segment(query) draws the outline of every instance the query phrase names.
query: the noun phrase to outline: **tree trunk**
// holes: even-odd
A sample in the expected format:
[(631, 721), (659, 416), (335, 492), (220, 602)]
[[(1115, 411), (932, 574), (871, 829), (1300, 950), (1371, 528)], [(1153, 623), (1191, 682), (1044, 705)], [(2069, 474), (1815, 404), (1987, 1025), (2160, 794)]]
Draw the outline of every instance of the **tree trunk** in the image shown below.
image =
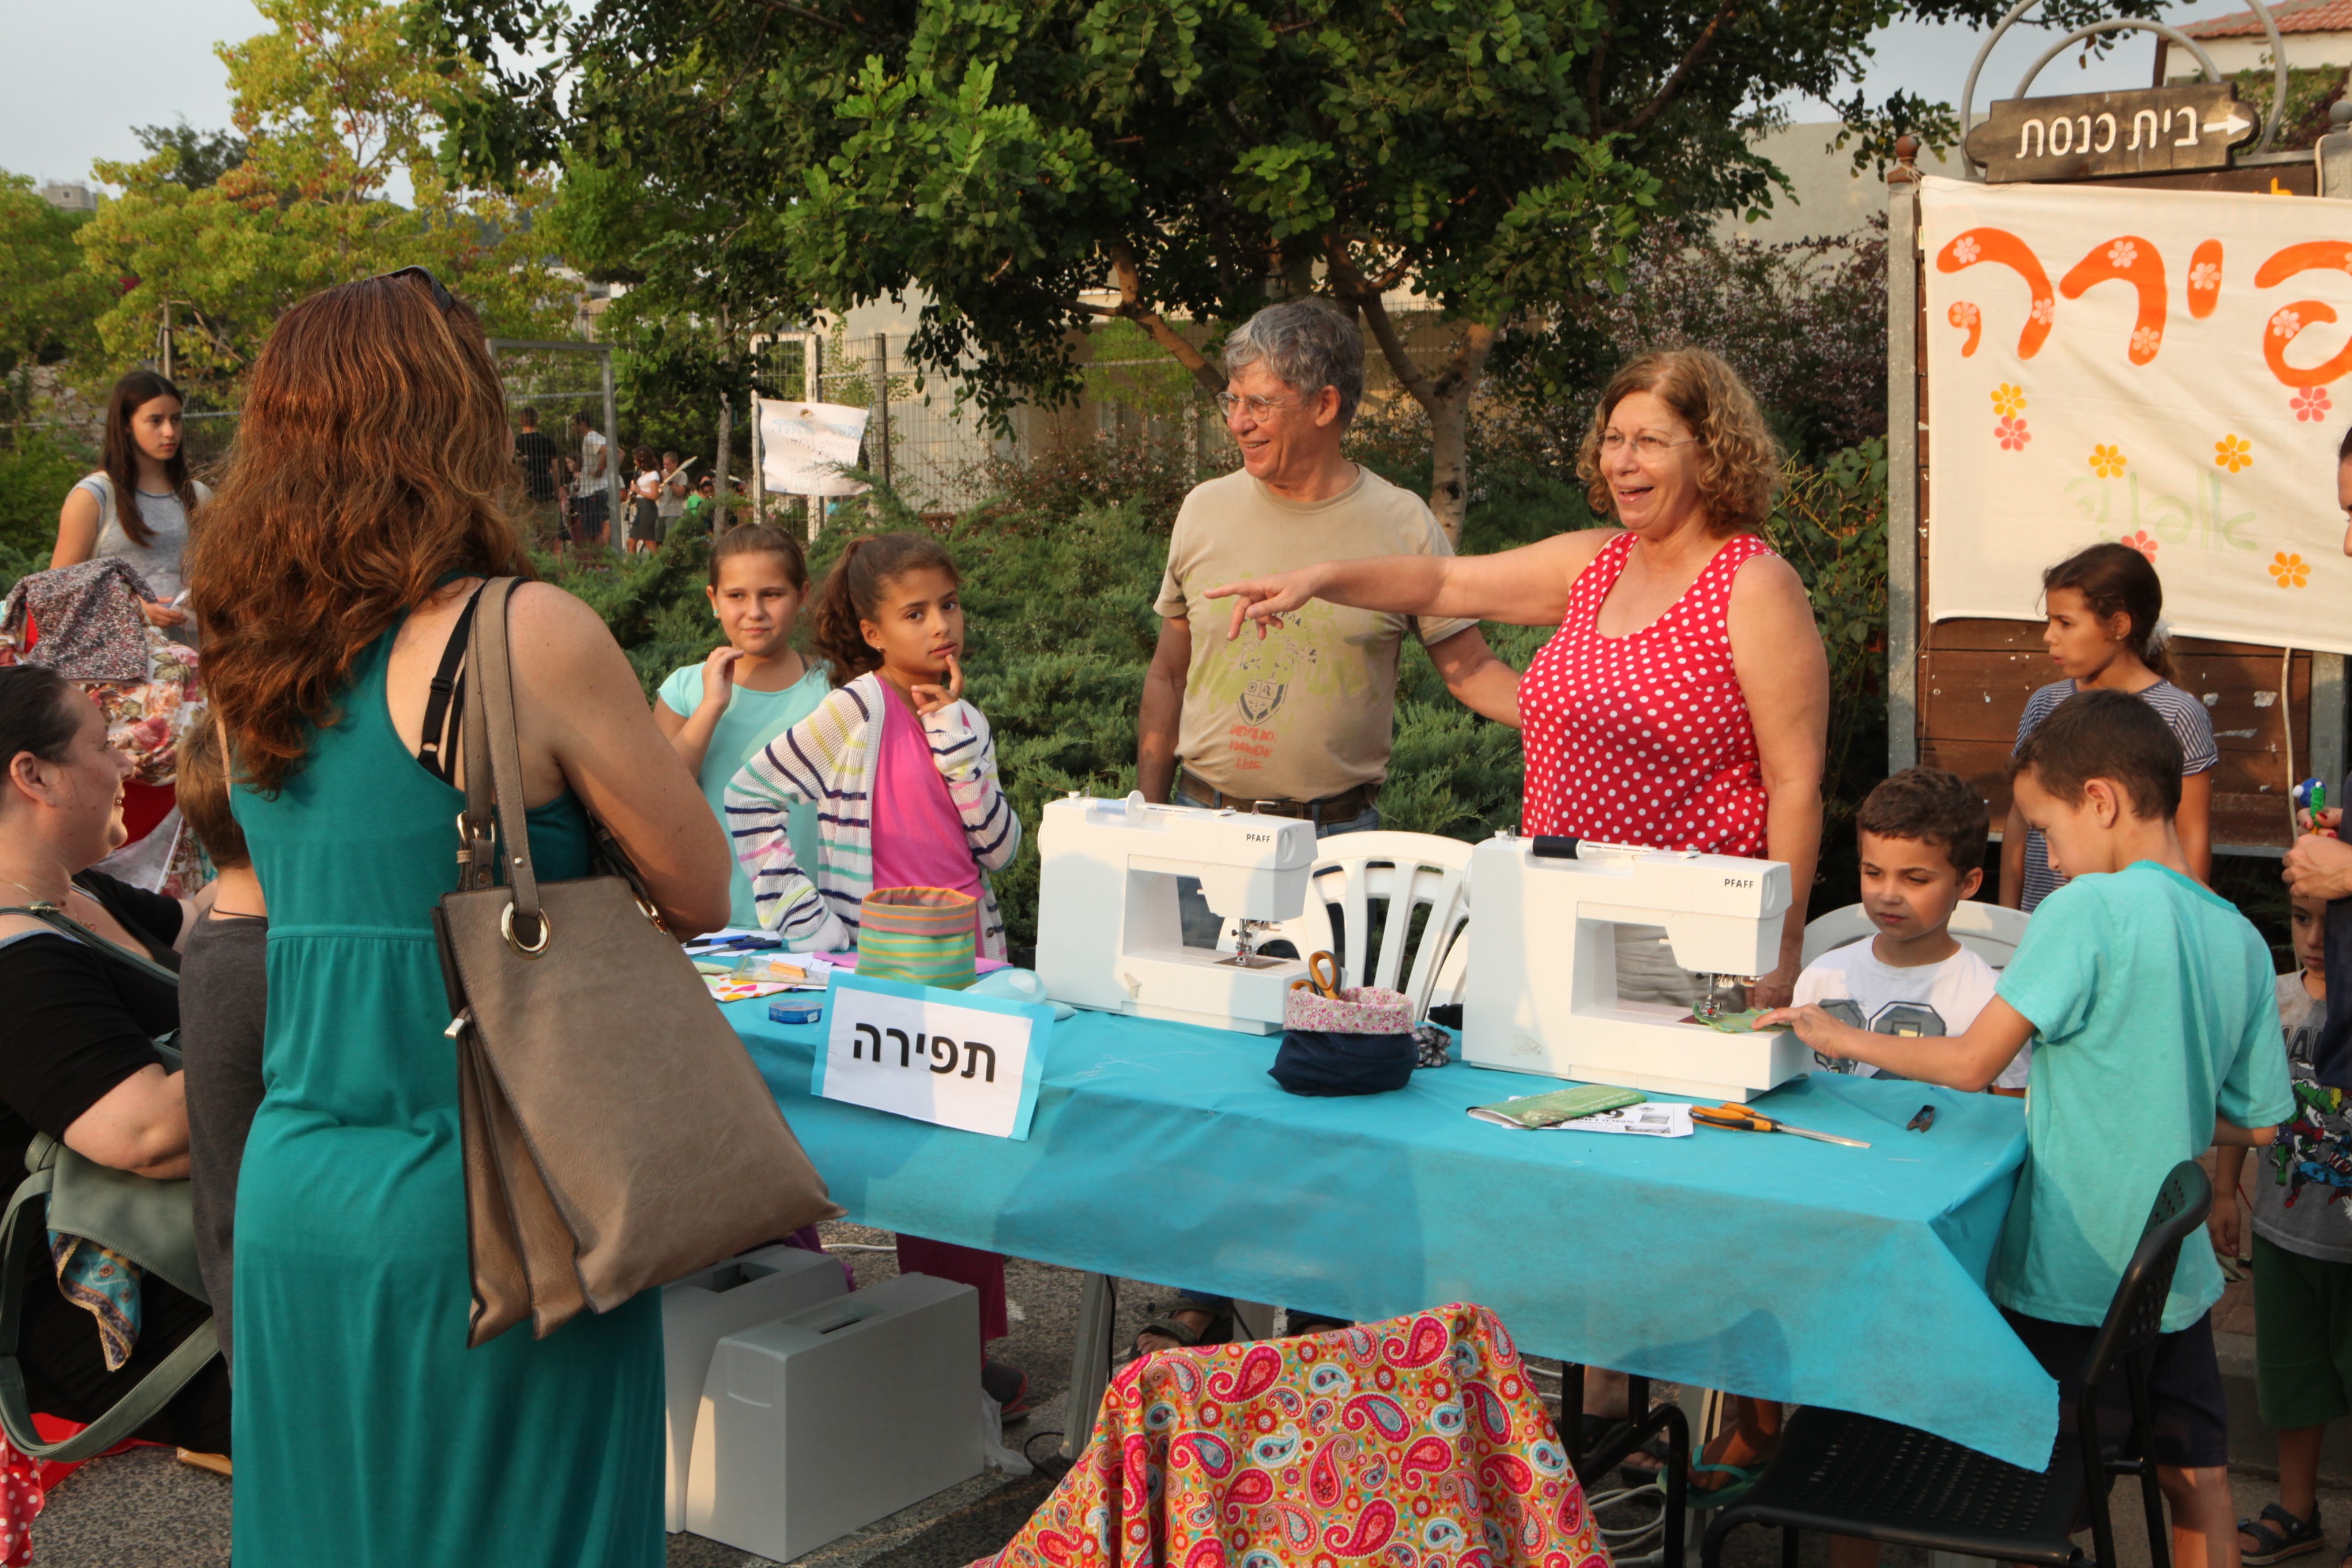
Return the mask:
[[(728, 502), (732, 435), (731, 386), (722, 394), (718, 418), (716, 463), (713, 470), (715, 499), (713, 537), (724, 532), (730, 524)], [(730, 358), (727, 312), (722, 303), (714, 322), (715, 346), (723, 378)]]
[(1468, 493), (1467, 425), (1470, 405), (1481, 384), (1484, 367), (1503, 328), (1482, 321), (1458, 321), (1447, 363), (1433, 377), (1412, 362), (1378, 292), (1349, 269), (1342, 283), (1362, 312), (1365, 322), (1397, 379), (1430, 418), (1433, 447), (1431, 508), (1451, 543), (1459, 547)]

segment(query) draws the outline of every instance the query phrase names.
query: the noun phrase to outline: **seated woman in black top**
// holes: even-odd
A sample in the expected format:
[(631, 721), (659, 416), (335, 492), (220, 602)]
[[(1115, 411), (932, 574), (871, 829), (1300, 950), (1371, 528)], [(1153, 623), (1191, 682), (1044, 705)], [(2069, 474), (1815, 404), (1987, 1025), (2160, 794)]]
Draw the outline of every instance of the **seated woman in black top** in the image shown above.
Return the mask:
[[(166, 1070), (151, 1040), (177, 1026), (176, 990), (27, 915), (0, 915), (0, 1194), (14, 1190), (35, 1131), (47, 1133), (89, 1160), (161, 1179), (186, 1175), (189, 1134), (181, 1077)], [(177, 944), (193, 921), (195, 904), (140, 890), (87, 868), (122, 842), (121, 783), (129, 763), (106, 744), (106, 723), (90, 698), (46, 668), (0, 667), (0, 907), (50, 903), (95, 933), (176, 971)], [(47, 1258), (36, 1257), (28, 1280), (20, 1354), (33, 1410), (85, 1424), (105, 1412), (208, 1315), (204, 1305), (152, 1275), (140, 1281), (140, 1328), (127, 1363), (109, 1372), (95, 1317), (63, 1296)], [(216, 1358), (138, 1436), (202, 1452), (226, 1453), (230, 1443), (228, 1377)]]

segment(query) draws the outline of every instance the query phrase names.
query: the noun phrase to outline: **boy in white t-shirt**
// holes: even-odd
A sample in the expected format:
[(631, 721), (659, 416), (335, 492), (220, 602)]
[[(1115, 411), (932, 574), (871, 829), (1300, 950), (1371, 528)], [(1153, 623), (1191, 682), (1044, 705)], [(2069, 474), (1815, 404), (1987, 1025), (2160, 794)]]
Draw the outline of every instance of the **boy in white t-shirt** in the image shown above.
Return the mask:
[[(1947, 771), (1914, 767), (1883, 781), (1865, 800), (1857, 817), (1863, 906), (1876, 928), (1875, 934), (1823, 954), (1802, 971), (1794, 987), (1794, 1005), (1814, 1004), (1854, 1027), (1886, 1035), (1938, 1037), (1962, 1035), (1995, 993), (1997, 975), (1988, 963), (1952, 937), (1947, 928), (1955, 908), (1981, 886), (1988, 834), (1988, 806), (1962, 779)], [(2022, 1094), (2031, 1057), (2028, 1046), (1997, 1076), (1994, 1092)], [(1816, 1058), (1832, 1070), (1875, 1076), (1880, 1069), (1853, 1060)]]

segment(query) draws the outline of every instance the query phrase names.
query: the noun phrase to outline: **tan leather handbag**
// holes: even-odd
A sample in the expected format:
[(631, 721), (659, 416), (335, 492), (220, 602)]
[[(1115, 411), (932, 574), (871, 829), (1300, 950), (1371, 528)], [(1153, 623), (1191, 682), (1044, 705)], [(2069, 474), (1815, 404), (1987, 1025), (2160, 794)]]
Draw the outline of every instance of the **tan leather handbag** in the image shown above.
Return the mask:
[(467, 659), (462, 738), (467, 805), (459, 819), (460, 888), (439, 901), (435, 917), (457, 1051), (473, 1304), (468, 1345), (478, 1346), (529, 1316), (542, 1339), (583, 1310), (608, 1311), (642, 1291), (842, 1213), (785, 1122), (773, 1097), (693, 966), (641, 892), (617, 846), (598, 829), (600, 856), (618, 872), (542, 885), (531, 867), (509, 658), (506, 605), (516, 579), (499, 578), (482, 589)]

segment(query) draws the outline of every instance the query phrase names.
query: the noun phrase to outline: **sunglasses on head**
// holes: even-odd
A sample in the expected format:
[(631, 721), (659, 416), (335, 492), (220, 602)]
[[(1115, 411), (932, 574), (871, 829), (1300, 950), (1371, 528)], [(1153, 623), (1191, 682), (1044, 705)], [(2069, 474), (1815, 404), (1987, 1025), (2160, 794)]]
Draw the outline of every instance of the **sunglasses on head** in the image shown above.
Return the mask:
[(446, 287), (425, 267), (411, 265), (379, 276), (370, 280), (385, 281), (414, 278), (423, 281), (437, 308), (446, 313), (455, 307), (456, 301)]

